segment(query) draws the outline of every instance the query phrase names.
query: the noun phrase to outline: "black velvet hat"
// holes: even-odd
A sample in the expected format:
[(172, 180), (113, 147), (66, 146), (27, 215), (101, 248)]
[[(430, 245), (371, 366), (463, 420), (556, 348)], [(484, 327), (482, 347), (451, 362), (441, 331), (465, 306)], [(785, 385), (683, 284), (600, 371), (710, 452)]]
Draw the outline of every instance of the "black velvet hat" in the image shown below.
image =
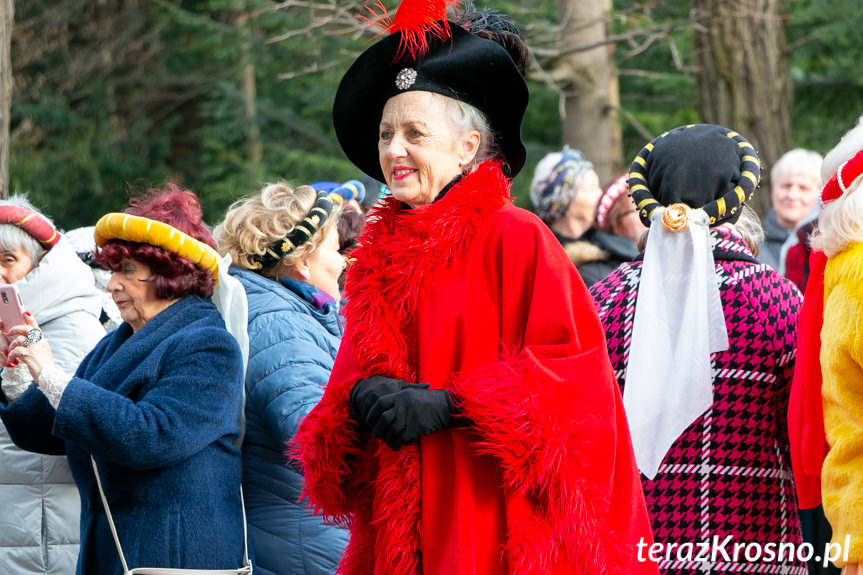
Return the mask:
[[(334, 127), (341, 146), (350, 160), (365, 173), (376, 180), (384, 181), (378, 154), (379, 125), (385, 104), (389, 98), (406, 91), (416, 90), (438, 93), (474, 106), (485, 114), (494, 133), (495, 143), (504, 156), (506, 173), (513, 178), (525, 165), (526, 151), (521, 140), (521, 124), (528, 102), (528, 90), (524, 79), (507, 51), (496, 42), (478, 37), (453, 22), (438, 21), (434, 31), (424, 32), (427, 47), (420, 51), (405, 49), (414, 40), (403, 38), (403, 32), (397, 31), (377, 42), (360, 55), (342, 78), (336, 94), (333, 111)], [(449, 34), (439, 33), (448, 28)]]
[(695, 209), (701, 208), (707, 212), (710, 226), (727, 221), (734, 222), (739, 218), (742, 205), (751, 199), (758, 185), (761, 171), (757, 152), (751, 144), (738, 133), (718, 125), (697, 124), (678, 127), (657, 137), (641, 150), (631, 165), (629, 175), (629, 189), (642, 221), (646, 226), (650, 226), (650, 214), (658, 207), (681, 203)]

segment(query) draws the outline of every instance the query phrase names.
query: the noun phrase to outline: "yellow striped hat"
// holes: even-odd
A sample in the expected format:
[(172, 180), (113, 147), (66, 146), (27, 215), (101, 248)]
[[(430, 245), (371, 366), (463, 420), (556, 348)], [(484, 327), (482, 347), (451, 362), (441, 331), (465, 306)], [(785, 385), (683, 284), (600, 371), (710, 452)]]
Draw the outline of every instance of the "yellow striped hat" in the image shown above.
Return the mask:
[(194, 238), (166, 223), (139, 216), (123, 213), (109, 213), (100, 218), (95, 227), (94, 237), (96, 245), (101, 247), (112, 238), (147, 244), (161, 248), (188, 259), (201, 269), (210, 271), (216, 281), (220, 258), (218, 252), (209, 245)]
[(654, 139), (641, 150), (632, 162), (628, 176), (629, 192), (639, 211), (640, 218), (646, 226), (650, 225), (650, 216), (656, 208), (681, 203), (695, 209), (701, 208), (706, 212), (711, 226), (727, 221), (736, 221), (743, 205), (752, 198), (760, 180), (761, 168), (757, 152), (751, 144), (738, 133), (718, 125), (696, 124), (679, 127), (664, 133)]

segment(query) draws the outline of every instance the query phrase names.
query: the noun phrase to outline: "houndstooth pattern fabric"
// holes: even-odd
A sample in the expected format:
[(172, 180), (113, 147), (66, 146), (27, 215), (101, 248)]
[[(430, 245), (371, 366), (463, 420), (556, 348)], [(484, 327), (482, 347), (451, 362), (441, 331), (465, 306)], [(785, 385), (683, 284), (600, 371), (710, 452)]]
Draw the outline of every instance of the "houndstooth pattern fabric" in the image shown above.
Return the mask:
[[(714, 573), (776, 573), (804, 575), (807, 571), (804, 561), (788, 557), (791, 547), (805, 558), (793, 484), (785, 419), (794, 363), (796, 327), (801, 298), (797, 288), (766, 265), (749, 262), (717, 259), (716, 268), (730, 344), (729, 350), (713, 354), (714, 404), (675, 441), (654, 480), (642, 479), (656, 543), (662, 543), (658, 557), (661, 572), (674, 575)], [(606, 332), (610, 357), (622, 390), (624, 385), (642, 261), (624, 264), (590, 290)], [(711, 231), (714, 249), (729, 254), (751, 254), (742, 239), (725, 229)], [(698, 556), (710, 544), (710, 554)], [(769, 560), (771, 547), (777, 559)], [(714, 543), (723, 548), (716, 552)], [(824, 551), (814, 550), (816, 557)]]

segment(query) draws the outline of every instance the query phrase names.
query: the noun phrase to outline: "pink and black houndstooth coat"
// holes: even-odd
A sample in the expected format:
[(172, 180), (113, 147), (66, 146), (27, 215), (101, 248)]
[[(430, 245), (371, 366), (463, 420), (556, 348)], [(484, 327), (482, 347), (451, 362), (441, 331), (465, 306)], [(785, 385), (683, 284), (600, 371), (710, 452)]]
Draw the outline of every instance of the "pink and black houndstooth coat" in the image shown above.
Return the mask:
[[(656, 543), (662, 543), (660, 572), (677, 575), (732, 572), (806, 574), (805, 563), (787, 556), (793, 543), (795, 553), (802, 541), (791, 470), (785, 417), (794, 363), (797, 319), (801, 298), (795, 286), (766, 265), (757, 263), (741, 238), (725, 227), (712, 230), (716, 267), (730, 345), (728, 350), (713, 355), (714, 404), (675, 441), (653, 481), (641, 476)], [(607, 335), (610, 359), (622, 390), (625, 386), (631, 335), (642, 262), (625, 263), (590, 290)]]

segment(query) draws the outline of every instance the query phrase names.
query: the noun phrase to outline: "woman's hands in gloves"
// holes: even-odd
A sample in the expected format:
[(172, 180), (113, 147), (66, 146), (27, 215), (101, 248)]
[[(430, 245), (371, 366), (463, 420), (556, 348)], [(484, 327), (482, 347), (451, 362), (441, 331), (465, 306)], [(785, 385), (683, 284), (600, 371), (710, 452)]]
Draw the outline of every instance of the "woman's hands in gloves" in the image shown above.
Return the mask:
[(465, 425), (467, 420), (457, 417), (459, 413), (453, 404), (450, 393), (445, 390), (429, 390), (429, 384), (413, 384), (382, 376), (374, 376), (359, 381), (351, 391), (350, 402), (352, 415), (364, 430), (369, 430), (392, 449), (397, 450), (403, 446), (416, 441), (419, 437), (455, 426)]
[[(361, 431), (371, 431), (371, 427), (367, 422), (366, 418), (377, 401), (384, 396), (397, 392), (412, 384), (404, 381), (384, 376), (371, 376), (371, 377), (359, 380), (352, 388), (349, 397), (350, 411), (353, 418), (360, 426)], [(421, 384), (427, 388), (429, 384)]]

